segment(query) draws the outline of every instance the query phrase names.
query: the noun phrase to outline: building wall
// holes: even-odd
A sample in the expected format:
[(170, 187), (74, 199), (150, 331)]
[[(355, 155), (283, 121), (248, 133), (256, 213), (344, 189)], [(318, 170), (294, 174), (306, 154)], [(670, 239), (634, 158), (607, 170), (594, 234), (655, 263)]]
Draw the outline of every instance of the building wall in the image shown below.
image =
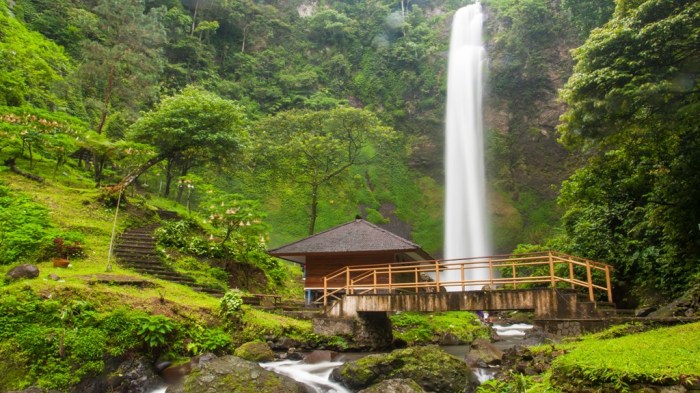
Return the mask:
[[(315, 255), (308, 255), (306, 258), (306, 273), (305, 288), (323, 288), (323, 277), (347, 266), (352, 266), (372, 264), (386, 264), (395, 262), (395, 252), (355, 254)], [(346, 280), (345, 276), (329, 281), (328, 287), (340, 287), (345, 285)], [(378, 277), (378, 283), (388, 283), (388, 277)]]

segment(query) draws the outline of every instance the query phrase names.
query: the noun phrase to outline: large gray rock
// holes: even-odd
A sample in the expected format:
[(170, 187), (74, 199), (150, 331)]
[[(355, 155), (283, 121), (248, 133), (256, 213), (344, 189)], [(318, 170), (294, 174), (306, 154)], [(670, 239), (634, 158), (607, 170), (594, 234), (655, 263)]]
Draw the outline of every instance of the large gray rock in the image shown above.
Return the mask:
[(478, 382), (467, 364), (463, 361), (443, 351), (434, 345), (425, 347), (415, 347), (398, 350), (385, 354), (370, 355), (356, 361), (350, 362), (334, 370), (332, 374), (333, 379), (354, 390), (361, 390), (388, 379), (412, 379), (426, 391), (440, 393), (460, 393), (473, 391)]
[(104, 392), (121, 393), (148, 393), (162, 384), (162, 380), (156, 375), (155, 370), (147, 360), (139, 358), (134, 358), (124, 359), (112, 358), (107, 361), (105, 365), (105, 370), (101, 375), (93, 377), (86, 378), (70, 390), (71, 393), (100, 393)]
[(170, 393), (304, 393), (303, 389), (292, 379), (266, 370), (255, 363), (233, 356), (224, 356), (196, 366), (179, 384), (169, 387), (165, 392)]
[(383, 381), (368, 388), (360, 391), (357, 393), (425, 393), (425, 391), (414, 381), (410, 379), (392, 379)]
[(35, 278), (39, 276), (39, 270), (36, 265), (28, 264), (23, 264), (18, 266), (17, 266), (10, 270), (6, 275), (7, 279), (11, 281), (22, 279), (31, 279)]
[(488, 341), (480, 338), (473, 341), (470, 346), (469, 350), (466, 355), (465, 358), (468, 364), (472, 367), (486, 367), (492, 365), (500, 365), (503, 356), (503, 352)]

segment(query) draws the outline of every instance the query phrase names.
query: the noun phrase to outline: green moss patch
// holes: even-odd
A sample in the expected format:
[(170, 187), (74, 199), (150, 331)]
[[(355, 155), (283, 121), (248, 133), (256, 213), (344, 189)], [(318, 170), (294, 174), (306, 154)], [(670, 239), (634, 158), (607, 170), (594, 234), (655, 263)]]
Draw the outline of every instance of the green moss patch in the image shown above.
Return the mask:
[(394, 337), (404, 340), (411, 345), (422, 345), (434, 343), (440, 343), (447, 334), (453, 335), (462, 343), (469, 343), (479, 337), (486, 338), (490, 337), (490, 332), (488, 327), (482, 325), (474, 313), (465, 311), (454, 311), (448, 312), (426, 314), (415, 312), (404, 312), (397, 314), (391, 316)]

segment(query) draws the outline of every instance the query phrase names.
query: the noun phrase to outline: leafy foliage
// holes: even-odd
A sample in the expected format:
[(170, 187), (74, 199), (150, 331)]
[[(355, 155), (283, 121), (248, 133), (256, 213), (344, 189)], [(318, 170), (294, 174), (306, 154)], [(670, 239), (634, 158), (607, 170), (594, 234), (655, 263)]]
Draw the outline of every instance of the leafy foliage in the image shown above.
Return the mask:
[(6, 1), (0, 4), (0, 105), (20, 106), (29, 104), (41, 108), (60, 108), (65, 103), (57, 93), (60, 84), (71, 70), (72, 65), (70, 60), (61, 47), (40, 34), (27, 29), (24, 24), (17, 20), (7, 7)]
[(699, 131), (693, 116), (699, 107), (696, 70), (698, 39), (700, 7), (696, 2), (648, 0), (634, 5), (621, 3), (612, 20), (604, 27), (595, 31), (586, 43), (574, 53), (578, 63), (561, 97), (570, 105), (559, 129), (563, 143), (590, 155), (586, 167), (580, 169), (563, 185), (560, 202), (566, 209), (564, 223), (571, 253), (608, 261), (617, 266), (616, 275), (619, 283), (627, 286), (636, 285), (642, 293), (677, 294), (697, 268), (700, 255), (700, 211), (696, 203), (700, 196), (700, 185), (694, 169), (700, 156)]
[(395, 336), (404, 340), (411, 345), (423, 345), (433, 343), (439, 343), (442, 336), (448, 333), (454, 335), (461, 341), (465, 343), (469, 343), (479, 337), (486, 337), (490, 334), (488, 328), (483, 326), (474, 313), (457, 311), (455, 312), (449, 312), (425, 314), (414, 312), (404, 312), (392, 315), (391, 318)]

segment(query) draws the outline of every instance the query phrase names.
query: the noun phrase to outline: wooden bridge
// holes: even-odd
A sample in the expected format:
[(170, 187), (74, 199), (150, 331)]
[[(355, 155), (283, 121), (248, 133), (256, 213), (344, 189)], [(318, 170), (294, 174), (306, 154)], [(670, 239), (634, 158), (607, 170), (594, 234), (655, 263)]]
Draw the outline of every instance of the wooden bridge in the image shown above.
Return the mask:
[[(579, 334), (583, 332), (600, 330), (609, 323), (608, 317), (615, 314), (610, 277), (612, 269), (609, 265), (552, 251), (513, 255), (502, 255), (454, 260), (437, 260), (377, 265), (349, 266), (323, 277), (323, 295), (316, 301), (324, 305), (325, 317), (313, 319), (314, 333), (322, 335), (351, 335), (358, 345), (371, 349), (389, 348), (392, 341), (392, 331), (388, 313), (403, 311), (437, 312), (463, 310), (477, 311), (525, 310), (534, 312), (534, 322), (548, 332), (562, 336)], [(487, 278), (471, 279), (469, 272), (476, 269), (486, 270)], [(444, 272), (453, 272), (441, 277)]]
[[(339, 301), (346, 295), (394, 295), (416, 293), (436, 293), (448, 291), (484, 290), (542, 288), (566, 288), (582, 291), (587, 294), (589, 301), (595, 303), (597, 298), (604, 299), (609, 303), (613, 303), (610, 276), (612, 269), (610, 265), (552, 251), (534, 253), (501, 255), (461, 259), (439, 260), (373, 265), (349, 266), (323, 277), (323, 294), (315, 301), (327, 307), (335, 301)], [(478, 270), (488, 270), (488, 278), (470, 279), (469, 273)], [(447, 280), (441, 278), (441, 273), (452, 273), (443, 276), (457, 277)]]

